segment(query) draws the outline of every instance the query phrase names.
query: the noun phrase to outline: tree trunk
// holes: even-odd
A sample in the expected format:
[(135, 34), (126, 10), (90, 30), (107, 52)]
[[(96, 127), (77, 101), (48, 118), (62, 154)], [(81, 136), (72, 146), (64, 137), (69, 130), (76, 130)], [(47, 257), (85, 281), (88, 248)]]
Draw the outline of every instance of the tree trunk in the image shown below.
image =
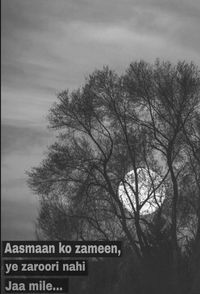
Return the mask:
[(173, 189), (172, 209), (172, 224), (171, 228), (172, 248), (172, 275), (171, 279), (172, 283), (172, 293), (175, 294), (181, 293), (180, 290), (179, 271), (179, 256), (178, 252), (177, 233), (177, 212), (178, 192), (178, 185), (176, 177), (174, 173), (173, 167), (171, 159), (171, 154), (169, 154), (167, 158), (167, 161), (171, 177)]

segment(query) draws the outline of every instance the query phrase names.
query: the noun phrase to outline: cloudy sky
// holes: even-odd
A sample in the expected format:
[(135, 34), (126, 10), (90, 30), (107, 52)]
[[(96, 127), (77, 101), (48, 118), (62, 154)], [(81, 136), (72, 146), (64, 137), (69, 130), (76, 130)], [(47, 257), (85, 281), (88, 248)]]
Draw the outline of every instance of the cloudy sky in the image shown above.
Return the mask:
[(72, 90), (82, 84), (86, 76), (95, 69), (107, 65), (120, 73), (124, 71), (131, 61), (142, 59), (152, 62), (158, 57), (173, 61), (182, 60), (193, 61), (200, 66), (200, 0), (102, 0), (9, 0), (2, 0), (2, 143), (2, 236), (4, 240), (9, 239), (17, 240), (34, 239), (34, 225), (38, 212), (38, 198), (27, 188), (25, 171), (39, 164), (44, 154), (46, 147), (52, 140), (52, 135), (46, 128), (47, 123), (46, 118), (49, 108), (56, 99), (56, 93), (67, 88)]

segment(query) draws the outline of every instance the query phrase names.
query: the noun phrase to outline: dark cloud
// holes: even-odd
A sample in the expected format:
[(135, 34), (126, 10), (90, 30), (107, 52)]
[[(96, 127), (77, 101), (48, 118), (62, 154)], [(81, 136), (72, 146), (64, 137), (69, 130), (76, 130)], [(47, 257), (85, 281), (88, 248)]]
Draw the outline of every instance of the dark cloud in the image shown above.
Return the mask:
[[(198, 29), (200, 24), (199, 15), (200, 5), (198, 1), (161, 1), (155, 0), (131, 1), (127, 0), (95, 1), (69, 1), (59, 0), (59, 4), (53, 0), (43, 1), (20, 0), (8, 1), (3, 0), (2, 5), (2, 83), (13, 90), (20, 89), (45, 92), (51, 98), (57, 90), (65, 88), (74, 88), (82, 82), (84, 74), (87, 74), (96, 67), (106, 64), (119, 68), (127, 65), (131, 60), (140, 58), (151, 60), (160, 57), (171, 59), (192, 59), (199, 63), (200, 40), (198, 36)], [(100, 36), (99, 30), (103, 32), (110, 31), (110, 35)], [(105, 42), (105, 37), (110, 38), (110, 42)], [(118, 40), (118, 47), (112, 40)]]
[[(11, 82), (8, 77), (9, 75), (13, 76), (12, 80), (18, 75), (27, 84), (29, 79), (29, 85), (35, 81), (34, 88), (37, 84), (45, 86), (50, 83), (56, 85), (61, 86), (62, 82), (56, 83), (56, 76), (60, 80), (66, 81), (66, 85), (74, 85), (74, 76), (80, 83), (80, 76), (77, 77), (77, 70), (83, 75), (88, 68), (87, 64), (91, 64), (90, 68), (98, 65), (97, 59), (99, 59), (100, 52), (95, 46), (95, 41), (89, 43), (86, 36), (85, 43), (80, 35), (83, 31), (72, 26), (78, 22), (82, 25), (88, 24), (88, 28), (92, 27), (98, 30), (98, 26), (108, 27), (120, 27), (126, 30), (132, 31), (133, 38), (136, 32), (144, 35), (161, 36), (168, 41), (169, 46), (180, 46), (184, 45), (191, 49), (191, 58), (196, 58), (192, 51), (198, 52), (200, 48), (200, 42), (197, 34), (200, 23), (199, 16), (200, 5), (198, 1), (158, 1), (153, 0), (133, 1), (123, 1), (117, 0), (105, 1), (65, 1), (59, 0), (59, 4), (53, 0), (43, 1), (20, 0), (8, 1), (3, 0), (2, 3), (2, 38), (3, 82)], [(108, 58), (104, 58), (104, 49), (101, 58), (102, 62), (109, 62), (113, 52), (108, 52)], [(149, 41), (149, 50), (148, 49), (148, 44), (145, 44), (146, 49), (143, 54), (143, 57), (149, 58), (148, 51), (151, 50), (151, 45)], [(119, 43), (121, 40), (121, 47), (131, 49), (128, 45), (128, 39), (125, 43), (119, 37)], [(89, 59), (87, 52), (92, 52), (95, 50), (96, 63), (93, 58)], [(88, 63), (82, 65), (82, 62), (76, 62), (84, 57)], [(115, 55), (119, 54), (119, 50), (115, 50)], [(105, 50), (110, 48), (104, 44)], [(134, 50), (134, 41), (131, 46)], [(141, 42), (139, 46), (145, 46)], [(154, 37), (151, 42), (155, 42)], [(175, 50), (174, 55), (178, 55)], [(171, 57), (165, 53), (166, 57)], [(137, 46), (137, 38), (135, 42)]]

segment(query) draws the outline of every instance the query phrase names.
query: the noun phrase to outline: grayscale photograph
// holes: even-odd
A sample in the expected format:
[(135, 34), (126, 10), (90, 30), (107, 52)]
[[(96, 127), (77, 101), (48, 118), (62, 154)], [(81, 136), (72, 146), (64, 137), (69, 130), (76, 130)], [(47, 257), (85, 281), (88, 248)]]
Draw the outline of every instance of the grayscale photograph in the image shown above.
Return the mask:
[[(177, 0), (171, 1), (153, 0), (1, 0), (1, 83), (1, 107), (1, 240), (5, 241), (122, 242), (122, 254), (119, 258), (92, 257), (88, 262), (88, 276), (70, 277), (68, 294), (200, 294), (200, 0)], [(12, 289), (4, 293), (26, 293), (25, 288)], [(74, 261), (73, 266), (87, 267), (87, 261)], [(118, 250), (117, 243), (106, 250)], [(54, 263), (55, 270), (59, 263)]]

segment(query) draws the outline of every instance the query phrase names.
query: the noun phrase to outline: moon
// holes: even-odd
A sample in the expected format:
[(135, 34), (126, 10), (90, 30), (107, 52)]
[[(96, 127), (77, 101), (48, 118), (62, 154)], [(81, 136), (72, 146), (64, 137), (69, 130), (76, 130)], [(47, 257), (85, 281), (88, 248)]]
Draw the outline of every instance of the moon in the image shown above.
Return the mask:
[[(149, 169), (143, 168), (137, 168), (138, 182), (138, 198), (140, 214), (145, 215), (150, 214), (156, 211), (162, 204), (165, 198), (166, 190), (165, 186), (162, 182), (162, 178), (155, 172)], [(136, 208), (136, 199), (135, 192), (136, 188), (135, 181), (135, 174), (133, 169), (125, 175), (124, 180), (120, 182), (118, 190), (118, 194), (121, 201), (123, 205), (129, 212), (133, 213)]]

